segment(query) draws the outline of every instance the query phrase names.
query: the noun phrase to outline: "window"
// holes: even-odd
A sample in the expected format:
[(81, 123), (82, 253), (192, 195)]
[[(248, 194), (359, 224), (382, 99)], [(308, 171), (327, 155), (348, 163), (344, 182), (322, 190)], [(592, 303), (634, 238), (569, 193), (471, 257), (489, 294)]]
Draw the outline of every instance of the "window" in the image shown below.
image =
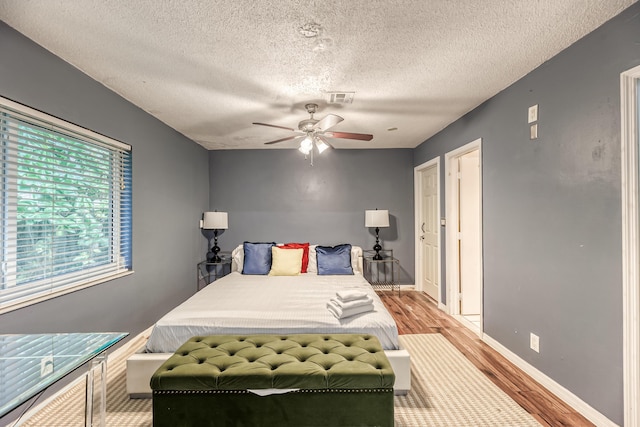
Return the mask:
[(131, 147), (127, 145), (7, 100), (0, 97), (0, 258), (2, 273), (0, 280), (0, 312), (9, 310), (120, 276), (131, 272)]

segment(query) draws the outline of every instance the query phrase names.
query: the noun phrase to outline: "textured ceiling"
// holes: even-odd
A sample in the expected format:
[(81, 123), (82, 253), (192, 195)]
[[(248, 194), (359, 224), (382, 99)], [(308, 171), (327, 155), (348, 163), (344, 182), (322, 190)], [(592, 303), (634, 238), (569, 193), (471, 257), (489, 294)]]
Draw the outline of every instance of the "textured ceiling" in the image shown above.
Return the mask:
[[(262, 143), (292, 134), (286, 130), (251, 125), (257, 121), (295, 128), (299, 121), (308, 117), (303, 104), (315, 100), (320, 106), (316, 119), (333, 112), (346, 119), (331, 130), (374, 134), (372, 141), (332, 140), (335, 148), (371, 148), (414, 147), (631, 5), (635, 0), (408, 0), (404, 1), (212, 0), (0, 0), (0, 19), (39, 44), (189, 138), (210, 149), (253, 148), (294, 148), (292, 141), (266, 146)], [(327, 105), (326, 94), (331, 91), (356, 92), (352, 104)]]

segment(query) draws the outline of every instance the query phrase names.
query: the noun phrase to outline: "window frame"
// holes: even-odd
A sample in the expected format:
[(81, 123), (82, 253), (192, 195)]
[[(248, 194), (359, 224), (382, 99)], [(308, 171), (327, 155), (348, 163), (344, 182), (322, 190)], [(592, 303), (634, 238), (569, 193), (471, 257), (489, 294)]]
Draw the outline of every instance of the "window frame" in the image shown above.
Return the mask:
[[(115, 169), (121, 170), (121, 176), (130, 186), (126, 191), (111, 189), (112, 204), (111, 211), (112, 234), (109, 238), (109, 251), (112, 255), (112, 261), (98, 266), (65, 273), (55, 276), (55, 286), (51, 286), (52, 278), (40, 279), (18, 285), (17, 278), (13, 284), (7, 281), (8, 286), (0, 289), (0, 314), (8, 312), (122, 277), (133, 274), (132, 257), (132, 223), (122, 224), (123, 209), (132, 209), (132, 175), (131, 146), (98, 133), (5, 98), (0, 96), (0, 107), (5, 112), (32, 119), (35, 126), (40, 127), (51, 133), (79, 141), (87, 146), (98, 146), (110, 151), (112, 172), (110, 176), (110, 187), (116, 180)], [(17, 256), (8, 254), (12, 238), (17, 238), (17, 170), (6, 172), (11, 165), (10, 148), (2, 144), (0, 148), (0, 178), (4, 178), (0, 183), (0, 249), (0, 270), (3, 275), (10, 270), (17, 272)], [(128, 155), (128, 167), (115, 164), (117, 158), (121, 160)], [(12, 290), (16, 294), (27, 294), (16, 298), (7, 297), (6, 290)], [(130, 205), (122, 206), (122, 195), (128, 195)], [(124, 233), (128, 233), (129, 240), (123, 245), (122, 240)], [(127, 262), (113, 261), (116, 256), (123, 260), (126, 256)], [(4, 129), (4, 116), (0, 120), (0, 128)], [(133, 218), (130, 212), (129, 216), (131, 223)], [(100, 270), (105, 270), (103, 274), (99, 274)], [(13, 187), (16, 191), (11, 193)]]

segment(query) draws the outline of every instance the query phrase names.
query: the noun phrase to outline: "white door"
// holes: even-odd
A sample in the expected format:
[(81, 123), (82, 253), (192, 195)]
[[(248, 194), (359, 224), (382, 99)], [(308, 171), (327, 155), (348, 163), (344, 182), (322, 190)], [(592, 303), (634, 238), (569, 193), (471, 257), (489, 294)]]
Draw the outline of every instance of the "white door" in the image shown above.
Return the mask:
[(459, 271), (460, 315), (479, 315), (481, 311), (481, 285), (480, 250), (481, 246), (480, 237), (480, 162), (478, 149), (458, 157), (459, 181), (458, 225), (459, 239)]
[(433, 165), (420, 172), (421, 178), (421, 196), (420, 240), (421, 250), (422, 278), (421, 289), (435, 300), (439, 302), (439, 223), (438, 200), (438, 169), (437, 165)]

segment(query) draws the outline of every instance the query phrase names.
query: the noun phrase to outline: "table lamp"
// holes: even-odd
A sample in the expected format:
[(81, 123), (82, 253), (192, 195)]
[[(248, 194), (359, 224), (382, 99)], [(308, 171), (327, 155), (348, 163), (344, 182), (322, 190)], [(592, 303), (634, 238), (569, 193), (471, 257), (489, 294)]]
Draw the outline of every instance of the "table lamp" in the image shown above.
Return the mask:
[(374, 260), (382, 260), (383, 258), (380, 254), (381, 246), (379, 243), (379, 227), (389, 227), (389, 217), (388, 210), (377, 210), (365, 210), (365, 227), (371, 228), (375, 227), (376, 235), (376, 243), (373, 248), (376, 253), (373, 257)]
[(220, 250), (220, 248), (217, 243), (218, 231), (228, 229), (228, 212), (216, 212), (204, 212), (202, 221), (201, 222), (201, 228), (214, 230), (214, 245), (211, 249), (210, 253), (207, 254), (207, 260), (210, 262), (221, 262), (221, 259), (218, 254)]

